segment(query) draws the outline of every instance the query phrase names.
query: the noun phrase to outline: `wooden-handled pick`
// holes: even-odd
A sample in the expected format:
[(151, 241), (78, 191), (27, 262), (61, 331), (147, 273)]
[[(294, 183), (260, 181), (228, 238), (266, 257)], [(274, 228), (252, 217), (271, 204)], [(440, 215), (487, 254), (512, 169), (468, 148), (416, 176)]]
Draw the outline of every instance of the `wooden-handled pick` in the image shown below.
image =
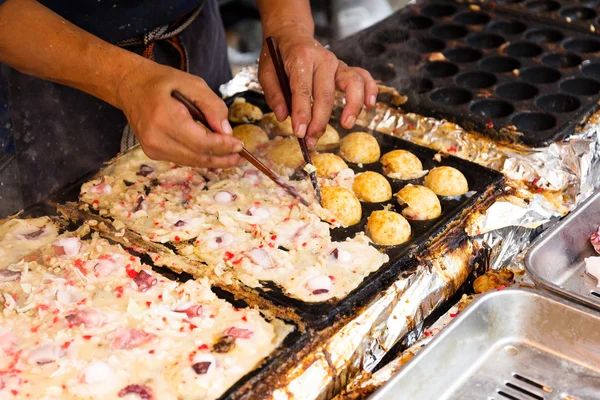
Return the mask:
[[(288, 184), (272, 170), (265, 165), (244, 147), (239, 154), (274, 182), (285, 190), (289, 194), (295, 198), (301, 203), (306, 206), (310, 205), (292, 186)], [(177, 90), (176, 90), (171, 93), (172, 97), (182, 103), (188, 110), (193, 119), (203, 124), (208, 128), (210, 127), (204, 115), (196, 105)]]
[[(286, 73), (284, 64), (275, 37), (268, 37), (266, 41), (274, 66), (285, 101), (287, 106), (288, 112), (291, 116), (292, 106), (292, 97), (290, 84)], [(308, 147), (306, 141), (306, 137), (298, 138), (304, 160), (308, 164), (312, 164)], [(315, 190), (317, 200), (321, 205), (321, 195), (319, 185), (314, 171), (309, 174), (313, 186)]]

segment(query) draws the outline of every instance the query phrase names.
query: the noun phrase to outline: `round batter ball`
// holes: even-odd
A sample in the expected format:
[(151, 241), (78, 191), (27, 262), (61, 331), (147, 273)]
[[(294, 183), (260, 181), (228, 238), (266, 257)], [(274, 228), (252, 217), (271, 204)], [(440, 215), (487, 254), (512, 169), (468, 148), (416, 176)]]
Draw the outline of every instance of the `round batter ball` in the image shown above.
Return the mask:
[(268, 135), (259, 127), (255, 125), (249, 124), (243, 124), (237, 126), (233, 128), (233, 136), (242, 141), (247, 150), (251, 152), (255, 151), (257, 147), (268, 142), (269, 140)]
[(288, 138), (284, 139), (280, 139), (271, 141), (267, 144), (266, 157), (275, 163), (284, 165), (285, 167), (295, 168), (299, 167), (304, 161), (303, 156), (298, 141), (294, 138)]
[(264, 115), (261, 121), (261, 126), (269, 135), (276, 136), (292, 136), (294, 135), (292, 127), (291, 118), (287, 117), (283, 122), (279, 122), (276, 117), (274, 113), (268, 113)]
[(264, 117), (261, 109), (256, 106), (245, 101), (244, 99), (238, 98), (234, 102), (229, 109), (228, 118), (231, 122), (238, 123), (252, 123), (260, 120)]
[(365, 164), (377, 162), (381, 154), (379, 144), (373, 136), (364, 132), (353, 132), (343, 138), (340, 143), (340, 156), (349, 162), (359, 164)]
[(341, 187), (327, 186), (321, 187), (322, 205), (323, 207), (333, 213), (338, 221), (345, 226), (351, 226), (356, 224), (360, 221), (362, 214), (362, 209), (359, 201), (350, 190)]
[(357, 175), (354, 180), (353, 186), (353, 190), (358, 199), (365, 202), (374, 203), (382, 202), (390, 200), (392, 196), (392, 192), (390, 184), (384, 176), (378, 173), (370, 171), (366, 171)]
[(435, 193), (441, 196), (459, 196), (469, 192), (468, 183), (464, 175), (458, 170), (454, 168), (446, 166), (434, 168), (428, 173), (424, 180), (425, 185)]
[(407, 180), (419, 178), (423, 175), (423, 169), (421, 161), (415, 155), (408, 151), (402, 150), (394, 150), (383, 155), (381, 158), (382, 167), (385, 174), (390, 177), (396, 179)]
[(383, 211), (375, 211), (369, 216), (366, 229), (366, 233), (376, 244), (392, 246), (404, 243), (410, 239), (411, 233), (411, 227), (407, 220), (401, 215), (394, 212), (381, 210)]
[(326, 178), (334, 178), (341, 170), (349, 168), (342, 158), (334, 154), (330, 153), (321, 153), (319, 154), (313, 154), (311, 157), (312, 163), (317, 170), (316, 172), (318, 176)]
[(399, 191), (396, 195), (399, 205), (407, 205), (402, 211), (402, 215), (407, 218), (413, 220), (427, 220), (436, 218), (441, 215), (441, 207), (440, 202), (436, 194), (431, 190), (423, 186), (415, 185), (407, 185)]
[(318, 140), (316, 144), (316, 150), (321, 151), (325, 151), (335, 147), (339, 144), (340, 140), (339, 134), (333, 127), (328, 124), (326, 129), (324, 133)]

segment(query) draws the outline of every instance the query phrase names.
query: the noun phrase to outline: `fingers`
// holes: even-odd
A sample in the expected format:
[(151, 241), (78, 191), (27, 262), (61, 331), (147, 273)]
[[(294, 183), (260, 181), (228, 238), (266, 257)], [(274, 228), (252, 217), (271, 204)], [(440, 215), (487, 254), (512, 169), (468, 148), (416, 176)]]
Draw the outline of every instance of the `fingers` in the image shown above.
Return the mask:
[(322, 62), (319, 63), (314, 73), (313, 90), (314, 104), (313, 102), (311, 121), (306, 134), (311, 138), (318, 139), (324, 132), (330, 118), (335, 98), (335, 76), (338, 62), (336, 57), (328, 51)]
[[(191, 87), (182, 88), (181, 92), (199, 107), (206, 118), (212, 131), (228, 135), (232, 135), (232, 129), (228, 120), (228, 109), (222, 99), (214, 93), (202, 79), (196, 77), (191, 83)], [(177, 102), (174, 98), (172, 101)]]
[(259, 81), (263, 89), (267, 103), (274, 113), (278, 121), (282, 122), (287, 118), (288, 112), (275, 69), (269, 55), (262, 55), (260, 65)]
[(311, 119), (312, 110), (311, 109), (311, 99), (313, 84), (313, 61), (308, 57), (297, 57), (288, 69), (290, 84), (292, 95), (292, 118), (293, 130), (296, 135), (301, 138), (305, 136)]
[(367, 107), (374, 107), (376, 103), (376, 100), (378, 92), (378, 87), (375, 81), (372, 77), (369, 72), (361, 68), (354, 68), (357, 73), (361, 76), (365, 84), (364, 89), (364, 102)]
[(360, 112), (363, 106), (365, 96), (364, 92), (365, 88), (365, 83), (361, 75), (354, 69), (341, 64), (336, 73), (336, 82), (338, 87), (345, 92), (346, 104), (342, 113), (341, 120), (342, 127), (349, 129), (353, 127)]
[(218, 133), (214, 133), (207, 131), (204, 127), (190, 119), (188, 119), (178, 124), (176, 134), (174, 138), (178, 143), (187, 148), (199, 156), (206, 155), (223, 156), (241, 152), (242, 147), (242, 142), (232, 136)]

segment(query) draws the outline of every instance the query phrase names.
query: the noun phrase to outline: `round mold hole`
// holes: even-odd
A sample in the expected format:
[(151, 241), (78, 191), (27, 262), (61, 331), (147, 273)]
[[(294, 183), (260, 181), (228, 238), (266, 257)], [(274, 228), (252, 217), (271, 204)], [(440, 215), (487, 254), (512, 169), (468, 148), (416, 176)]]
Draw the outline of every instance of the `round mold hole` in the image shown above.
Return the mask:
[(474, 102), (469, 108), (470, 112), (481, 116), (487, 118), (502, 118), (508, 116), (514, 112), (514, 108), (511, 104), (507, 102), (502, 100), (490, 99), (483, 99)]
[(387, 66), (379, 65), (375, 65), (369, 69), (369, 71), (373, 77), (374, 78), (383, 81), (387, 81), (391, 80), (396, 77), (396, 73), (393, 68), (391, 68)]
[(600, 79), (600, 62), (595, 62), (597, 63), (592, 63), (585, 65), (582, 69), (583, 74), (592, 78), (596, 79)]
[(539, 66), (535, 66), (520, 71), (519, 76), (525, 81), (536, 84), (551, 83), (558, 81), (561, 77), (561, 73), (555, 69), (549, 67)]
[(434, 78), (443, 78), (452, 76), (459, 72), (459, 68), (454, 64), (449, 62), (443, 61), (436, 61), (425, 64), (425, 70), (428, 76)]
[(449, 60), (453, 62), (460, 63), (467, 63), (476, 61), (482, 58), (483, 55), (481, 51), (470, 47), (458, 47), (449, 49), (444, 52), (444, 56)]
[(506, 20), (499, 21), (495, 21), (490, 24), (487, 28), (488, 31), (497, 33), (501, 34), (510, 35), (519, 34), (523, 32), (527, 29), (526, 25), (518, 21)]
[(376, 57), (382, 54), (386, 51), (386, 47), (382, 44), (377, 42), (365, 42), (362, 46), (365, 56), (370, 57)]
[(463, 12), (456, 15), (453, 19), (457, 22), (461, 24), (468, 25), (480, 25), (488, 23), (490, 21), (490, 17), (488, 14), (481, 12), (474, 12), (471, 11), (467, 12)]
[(525, 3), (525, 7), (532, 12), (550, 12), (558, 10), (560, 8), (560, 4), (558, 1), (550, 0), (533, 0)]
[(409, 40), (408, 44), (409, 47), (414, 50), (421, 53), (426, 53), (439, 52), (445, 48), (445, 42), (441, 40), (432, 38), (417, 38)]
[(526, 133), (545, 131), (552, 128), (556, 125), (556, 118), (549, 114), (537, 112), (523, 112), (518, 114), (517, 114), (511, 118), (511, 122), (517, 129), (519, 131)]
[(492, 33), (483, 33), (475, 33), (469, 36), (466, 41), (470, 45), (474, 47), (486, 49), (491, 49), (496, 48), (503, 44), (505, 41), (503, 37), (499, 35)]
[(520, 62), (516, 59), (510, 57), (500, 56), (492, 56), (484, 59), (480, 62), (481, 68), (488, 72), (497, 73), (507, 73), (520, 68)]
[(451, 5), (445, 4), (433, 4), (421, 7), (421, 13), (426, 16), (439, 18), (449, 16), (456, 12), (456, 8)]
[(592, 53), (600, 51), (600, 41), (593, 39), (581, 39), (573, 38), (575, 39), (570, 39), (564, 42), (563, 46), (566, 50), (579, 53)]
[(563, 81), (560, 85), (561, 90), (574, 95), (585, 96), (592, 96), (597, 95), (600, 91), (600, 83), (596, 80), (585, 78), (572, 78)]
[(456, 24), (441, 24), (437, 25), (430, 30), (432, 35), (444, 40), (452, 40), (462, 38), (468, 34), (468, 30), (464, 26)]
[(432, 90), (434, 86), (432, 81), (428, 79), (424, 78), (423, 78), (413, 83), (413, 86), (417, 92), (417, 93), (421, 94), (426, 93)]
[(496, 77), (490, 73), (478, 71), (474, 71), (472, 72), (467, 72), (459, 74), (456, 78), (456, 83), (461, 86), (466, 88), (473, 89), (480, 89), (489, 87), (494, 85), (497, 81)]
[(527, 83), (521, 82), (510, 82), (501, 85), (496, 88), (496, 94), (504, 98), (511, 100), (526, 100), (535, 97), (539, 92), (536, 86)]
[(419, 30), (426, 29), (430, 28), (433, 24), (433, 20), (424, 16), (414, 15), (412, 16), (408, 16), (402, 19), (400, 22), (401, 25), (407, 27), (408, 29)]
[(457, 105), (464, 104), (470, 101), (473, 97), (470, 91), (461, 88), (451, 87), (447, 87), (445, 88), (437, 89), (430, 94), (430, 99), (434, 102), (443, 105)]
[(560, 31), (554, 29), (548, 28), (539, 28), (537, 29), (531, 29), (525, 33), (525, 38), (530, 41), (536, 43), (552, 43), (557, 42), (563, 40), (564, 36)]
[(409, 34), (406, 30), (395, 28), (388, 28), (376, 33), (373, 41), (375, 42), (391, 44), (398, 43), (406, 42), (409, 38)]
[(547, 112), (554, 113), (566, 113), (571, 112), (577, 110), (581, 106), (581, 102), (575, 97), (569, 95), (563, 94), (550, 94), (539, 97), (536, 102), (537, 107)]
[(509, 45), (505, 50), (506, 54), (513, 57), (524, 58), (532, 58), (539, 55), (544, 51), (541, 47), (534, 43), (528, 42), (517, 42)]
[(577, 20), (582, 21), (592, 19), (596, 17), (597, 15), (596, 11), (588, 7), (580, 6), (574, 6), (572, 7), (566, 7), (559, 12), (562, 17), (569, 18), (572, 20)]
[(548, 54), (542, 57), (542, 63), (550, 67), (557, 68), (570, 68), (575, 67), (581, 64), (583, 60), (577, 55), (573, 53), (563, 53), (557, 52)]

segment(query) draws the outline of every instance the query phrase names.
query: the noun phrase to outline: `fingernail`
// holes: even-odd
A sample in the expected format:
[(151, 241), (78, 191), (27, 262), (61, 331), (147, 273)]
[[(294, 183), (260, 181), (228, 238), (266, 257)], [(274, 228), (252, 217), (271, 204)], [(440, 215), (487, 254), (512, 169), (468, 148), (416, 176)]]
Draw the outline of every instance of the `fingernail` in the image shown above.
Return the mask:
[(238, 153), (242, 150), (243, 146), (243, 143), (239, 142), (241, 143), (237, 143), (234, 147), (234, 153)]
[(371, 95), (369, 98), (369, 104), (371, 107), (375, 106), (376, 102), (376, 95)]
[(307, 128), (307, 125), (305, 124), (300, 124), (297, 129), (297, 137), (301, 138), (305, 137), (306, 132)]
[(278, 121), (283, 121), (285, 118), (285, 110), (283, 106), (279, 105), (274, 109), (274, 113)]
[(221, 123), (222, 131), (224, 134), (231, 135), (233, 132), (230, 123), (227, 121), (229, 120), (223, 120)]
[(307, 140), (307, 145), (309, 149), (313, 149), (315, 146), (317, 142), (317, 139), (312, 137), (308, 139)]
[(345, 120), (345, 124), (346, 128), (351, 128), (354, 126), (356, 119), (357, 118), (353, 115), (348, 115)]

